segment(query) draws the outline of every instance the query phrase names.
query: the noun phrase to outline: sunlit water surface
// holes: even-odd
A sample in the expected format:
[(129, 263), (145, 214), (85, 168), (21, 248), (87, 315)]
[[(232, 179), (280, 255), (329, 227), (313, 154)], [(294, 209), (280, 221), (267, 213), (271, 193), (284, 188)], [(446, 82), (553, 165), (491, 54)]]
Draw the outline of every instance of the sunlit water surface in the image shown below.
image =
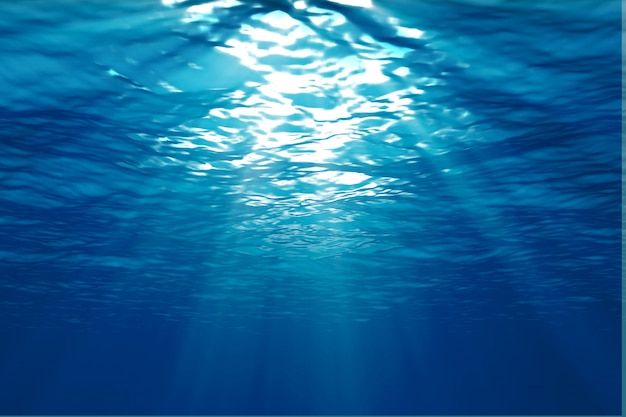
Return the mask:
[(460, 1), (269, 0), (86, 2), (35, 0), (0, 4), (0, 324), (9, 343), (0, 349), (1, 412), (16, 413), (386, 414), (467, 413), (619, 414), (620, 324), (620, 5), (618, 1)]

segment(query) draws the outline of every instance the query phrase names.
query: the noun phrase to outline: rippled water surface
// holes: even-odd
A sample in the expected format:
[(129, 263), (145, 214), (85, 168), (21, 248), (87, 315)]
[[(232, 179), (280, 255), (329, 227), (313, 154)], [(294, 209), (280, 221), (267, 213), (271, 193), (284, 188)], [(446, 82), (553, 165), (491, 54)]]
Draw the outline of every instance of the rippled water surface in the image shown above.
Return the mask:
[(0, 350), (0, 413), (199, 414), (602, 414), (620, 414), (620, 195), (621, 185), (620, 6), (619, 1), (369, 0), (143, 0), (124, 2), (26, 1), (0, 4), (0, 323), (6, 343)]

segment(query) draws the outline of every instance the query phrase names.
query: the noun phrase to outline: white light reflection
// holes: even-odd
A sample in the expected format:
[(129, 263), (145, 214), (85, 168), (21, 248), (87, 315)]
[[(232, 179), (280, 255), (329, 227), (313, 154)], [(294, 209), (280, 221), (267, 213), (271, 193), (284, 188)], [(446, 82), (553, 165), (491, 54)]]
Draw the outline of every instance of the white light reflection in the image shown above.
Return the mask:
[(424, 32), (418, 29), (414, 28), (410, 28), (399, 26), (396, 28), (398, 36), (402, 37), (418, 39), (422, 38), (424, 34)]
[[(237, 21), (238, 27), (230, 30), (214, 49), (233, 58), (254, 76), (229, 95), (228, 106), (217, 105), (208, 110), (205, 119), (181, 128), (194, 136), (192, 149), (204, 148), (216, 158), (189, 164), (195, 175), (203, 175), (212, 170), (238, 170), (244, 179), (235, 192), (246, 205), (273, 207), (279, 201), (288, 208), (289, 198), (296, 198), (300, 215), (321, 215), (321, 203), (359, 197), (379, 197), (391, 192), (396, 178), (372, 178), (366, 168), (383, 165), (385, 161), (416, 157), (432, 150), (425, 119), (417, 114), (416, 97), (424, 93), (424, 75), (414, 75), (405, 58), (414, 49), (377, 40), (337, 11), (309, 6), (306, 0), (292, 1), (295, 10), (309, 9), (306, 18), (299, 20), (280, 10), (253, 14), (243, 19), (231, 16), (239, 6), (250, 4), (237, 0), (217, 0), (188, 7), (181, 21), (203, 27), (210, 39), (217, 39), (222, 23)], [(425, 35), (422, 30), (403, 26), (389, 17), (388, 21), (398, 37), (420, 39)], [(370, 0), (333, 0), (347, 7), (373, 8)], [(173, 83), (162, 83), (163, 88), (173, 92), (185, 89)], [(199, 71), (211, 71), (211, 62), (197, 66)], [(367, 144), (384, 152), (361, 152)], [(182, 1), (162, 0), (166, 6)], [(230, 157), (220, 160), (219, 153), (228, 153)], [(315, 206), (306, 206), (315, 200)], [(304, 187), (306, 192), (297, 192)]]
[[(393, 65), (412, 49), (377, 41), (347, 20), (343, 14), (331, 10), (314, 7), (308, 21), (301, 21), (280, 10), (251, 16), (215, 50), (236, 58), (242, 65), (260, 76), (264, 80), (246, 82), (244, 90), (230, 96), (239, 106), (224, 108), (216, 107), (209, 110), (205, 120), (219, 125), (210, 130), (194, 127), (184, 127), (187, 131), (194, 132), (199, 140), (206, 142), (206, 149), (222, 152), (239, 143), (253, 143), (248, 153), (237, 160), (229, 160), (226, 165), (250, 170), (250, 175), (262, 179), (263, 171), (257, 168), (269, 166), (276, 161), (288, 161), (294, 164), (316, 164), (339, 163), (346, 158), (346, 153), (368, 133), (384, 132), (398, 120), (417, 120), (412, 104), (415, 96), (424, 92), (408, 83), (401, 87), (396, 79), (412, 76), (409, 68)], [(198, 22), (206, 25), (209, 33), (214, 22), (229, 20), (229, 9), (242, 4), (240, 0), (219, 0), (187, 7), (182, 23)], [(303, 170), (299, 181), (318, 184), (321, 188), (331, 183), (342, 187), (360, 185), (370, 178), (358, 172), (346, 172), (341, 175), (307, 174)], [(421, 38), (423, 31), (394, 24), (399, 37)], [(333, 0), (347, 7), (372, 8), (372, 2), (368, 0)], [(379, 165), (372, 157), (355, 155), (352, 159), (361, 164)], [(202, 162), (194, 166), (194, 170), (214, 169), (221, 164), (206, 164)], [(293, 3), (295, 9), (302, 10), (308, 7), (307, 1), (298, 0)], [(180, 92), (181, 88), (165, 82), (161, 86), (170, 91)], [(164, 5), (172, 5), (182, 1), (162, 0)], [(394, 118), (376, 117), (376, 114), (394, 114)], [(383, 143), (393, 140), (393, 136), (378, 140)], [(246, 187), (253, 187), (257, 181), (248, 181)], [(347, 43), (351, 48), (340, 47)], [(368, 128), (363, 130), (365, 119)]]
[(303, 10), (307, 8), (307, 5), (305, 1), (301, 0), (298, 0), (294, 2), (293, 7), (298, 10)]
[(162, 4), (165, 6), (172, 6), (179, 3), (182, 3), (187, 0), (162, 0)]
[(371, 8), (373, 5), (371, 0), (330, 0), (331, 2), (348, 6), (367, 8)]

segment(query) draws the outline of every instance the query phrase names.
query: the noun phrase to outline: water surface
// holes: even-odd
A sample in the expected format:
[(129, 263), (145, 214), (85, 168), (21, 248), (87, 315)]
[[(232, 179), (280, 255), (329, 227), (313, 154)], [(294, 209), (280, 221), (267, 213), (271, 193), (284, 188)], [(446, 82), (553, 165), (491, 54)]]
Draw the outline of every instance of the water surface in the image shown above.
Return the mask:
[(0, 5), (0, 236), (0, 413), (19, 414), (620, 414), (620, 172), (620, 3), (612, 0), (571, 2), (470, 0), (293, 1), (267, 0), (88, 2), (32, 0)]

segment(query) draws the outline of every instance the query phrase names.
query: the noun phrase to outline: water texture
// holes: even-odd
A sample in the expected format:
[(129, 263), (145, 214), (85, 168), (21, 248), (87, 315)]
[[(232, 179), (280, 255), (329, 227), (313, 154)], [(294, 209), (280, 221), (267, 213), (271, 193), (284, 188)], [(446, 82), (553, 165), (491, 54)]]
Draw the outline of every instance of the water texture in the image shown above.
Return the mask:
[(129, 2), (30, 0), (0, 4), (0, 333), (0, 413), (171, 414), (620, 414), (621, 182), (620, 2), (612, 1), (380, 0), (292, 0), (140, 0)]

